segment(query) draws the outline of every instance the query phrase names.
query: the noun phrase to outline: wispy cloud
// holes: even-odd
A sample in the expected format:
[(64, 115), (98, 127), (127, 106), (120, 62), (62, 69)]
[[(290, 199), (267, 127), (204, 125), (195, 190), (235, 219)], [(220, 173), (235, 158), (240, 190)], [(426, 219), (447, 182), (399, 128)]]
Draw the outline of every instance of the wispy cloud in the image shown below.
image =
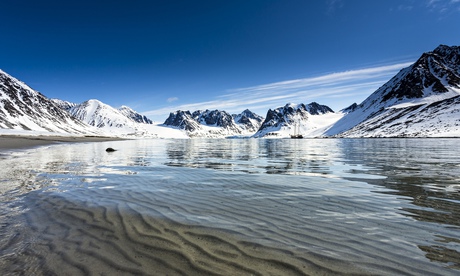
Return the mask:
[(344, 5), (343, 0), (329, 0), (325, 3), (327, 3), (327, 14), (332, 15), (338, 10), (342, 8), (343, 8)]
[(413, 5), (402, 4), (397, 7), (397, 11), (411, 11), (415, 8), (414, 7)]
[(437, 16), (440, 21), (450, 16), (458, 16), (458, 13), (460, 13), (460, 0), (427, 0), (421, 1), (409, 0), (404, 1), (400, 1), (401, 3), (396, 7), (390, 8), (390, 11), (405, 12), (413, 12), (418, 11), (419, 8), (427, 10)]
[(178, 100), (178, 97), (171, 97), (167, 99), (167, 102), (170, 103), (174, 102)]
[(217, 97), (209, 101), (199, 102), (162, 108), (145, 112), (146, 115), (159, 116), (167, 116), (169, 112), (179, 110), (220, 109), (232, 112), (241, 112), (243, 109), (248, 108), (254, 111), (279, 107), (289, 102), (298, 103), (307, 103), (311, 101), (317, 101), (322, 104), (339, 106), (343, 108), (352, 103), (356, 99), (362, 100), (387, 81), (400, 70), (405, 67), (409, 66), (413, 62), (401, 62), (401, 63), (347, 71), (325, 74), (320, 76), (282, 81), (255, 86), (228, 90), (226, 94)]
[(426, 2), (426, 6), (430, 11), (435, 12), (441, 14), (440, 20), (447, 16), (454, 13), (459, 13), (460, 11), (460, 0), (427, 0)]

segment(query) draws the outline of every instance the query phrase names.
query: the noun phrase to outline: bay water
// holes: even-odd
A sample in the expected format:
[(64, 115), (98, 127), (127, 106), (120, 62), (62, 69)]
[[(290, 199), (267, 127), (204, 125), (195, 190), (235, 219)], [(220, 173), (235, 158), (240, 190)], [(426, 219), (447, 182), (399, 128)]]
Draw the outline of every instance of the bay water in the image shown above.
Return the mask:
[[(2, 275), (416, 275), (460, 275), (460, 150), (456, 139), (158, 139), (62, 144), (8, 153), (0, 154), (0, 271)], [(105, 152), (106, 147), (115, 148), (116, 152)]]

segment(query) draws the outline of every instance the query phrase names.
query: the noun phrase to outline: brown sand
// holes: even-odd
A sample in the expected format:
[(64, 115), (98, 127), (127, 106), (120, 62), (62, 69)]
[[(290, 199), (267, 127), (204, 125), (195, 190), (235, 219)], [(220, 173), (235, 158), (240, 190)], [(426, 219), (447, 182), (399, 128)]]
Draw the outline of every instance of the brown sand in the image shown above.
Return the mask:
[(30, 148), (34, 147), (54, 144), (58, 143), (81, 142), (98, 142), (120, 140), (124, 139), (111, 137), (89, 136), (32, 136), (6, 135), (2, 135), (0, 138), (0, 151)]
[[(348, 196), (348, 185), (362, 185), (358, 182), (342, 186), (341, 181), (324, 178), (299, 178), (288, 175), (238, 174), (175, 167), (153, 166), (138, 174), (124, 173), (126, 166), (119, 166), (120, 171), (111, 170), (107, 175), (97, 169), (93, 163), (113, 168), (114, 161), (127, 157), (127, 167), (143, 158), (129, 152), (129, 147), (124, 147), (121, 154), (105, 154), (102, 142), (86, 145), (56, 146), (57, 151), (64, 156), (102, 156), (85, 169), (80, 163), (73, 167), (66, 167), (72, 159), (57, 159), (52, 149), (28, 156), (8, 159), (7, 174), (2, 174), (8, 185), (16, 185), (31, 190), (0, 210), (0, 270), (5, 275), (298, 275), (457, 275), (454, 270), (442, 270), (423, 256), (422, 250), (446, 263), (455, 264), (459, 258), (455, 250), (445, 249), (436, 243), (429, 247), (432, 233), (437, 238), (456, 240), (453, 231), (425, 224), (418, 224), (416, 220), (406, 219), (391, 212), (401, 205), (390, 195), (381, 194), (371, 197), (361, 189), (353, 196)], [(432, 221), (440, 217), (438, 211), (431, 216), (417, 212), (417, 219)], [(36, 175), (39, 170), (62, 175), (50, 178), (41, 178)], [(36, 162), (47, 169), (37, 170)], [(159, 148), (168, 144), (155, 142)], [(41, 187), (47, 185), (49, 190), (40, 191)], [(285, 196), (292, 192), (302, 196)], [(5, 194), (2, 200), (15, 195)], [(381, 180), (396, 182), (396, 178)], [(155, 154), (148, 152), (149, 159)], [(54, 179), (59, 185), (53, 186)], [(454, 209), (448, 213), (456, 214)]]

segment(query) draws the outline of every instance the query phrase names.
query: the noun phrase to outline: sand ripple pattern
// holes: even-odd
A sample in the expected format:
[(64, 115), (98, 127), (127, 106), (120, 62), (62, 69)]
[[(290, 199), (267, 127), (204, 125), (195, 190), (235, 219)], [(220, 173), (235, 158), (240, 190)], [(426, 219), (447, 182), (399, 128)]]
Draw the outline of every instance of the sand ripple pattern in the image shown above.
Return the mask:
[[(155, 150), (143, 148), (143, 153), (133, 152), (128, 160), (111, 159), (109, 163), (97, 159), (90, 162), (78, 160), (71, 162), (46, 162), (46, 175), (41, 172), (33, 182), (43, 188), (20, 193), (14, 200), (13, 193), (3, 196), (9, 201), (0, 208), (0, 269), (3, 275), (342, 275), (458, 275), (459, 252), (446, 245), (460, 244), (454, 236), (458, 229), (454, 222), (446, 228), (426, 221), (427, 216), (434, 221), (442, 219), (430, 214), (415, 215), (423, 210), (412, 203), (408, 195), (403, 193), (398, 197), (379, 182), (395, 180), (395, 178), (372, 177), (367, 180), (341, 177), (315, 176), (312, 169), (301, 175), (290, 172), (284, 173), (254, 172), (257, 168), (247, 166), (235, 167), (234, 159), (225, 157), (212, 170), (203, 166), (193, 167), (190, 159), (180, 160), (171, 157), (157, 156)], [(453, 199), (446, 206), (453, 216), (446, 221), (455, 220), (458, 206)], [(327, 172), (327, 160), (321, 157), (321, 167), (316, 167), (314, 173)], [(366, 170), (364, 164), (356, 167), (358, 176)], [(256, 167), (269, 170), (271, 162)], [(419, 203), (428, 204), (429, 198), (419, 198)], [(288, 169), (305, 165), (303, 161)], [(338, 170), (330, 164), (330, 171)], [(115, 154), (104, 158), (116, 158)]]

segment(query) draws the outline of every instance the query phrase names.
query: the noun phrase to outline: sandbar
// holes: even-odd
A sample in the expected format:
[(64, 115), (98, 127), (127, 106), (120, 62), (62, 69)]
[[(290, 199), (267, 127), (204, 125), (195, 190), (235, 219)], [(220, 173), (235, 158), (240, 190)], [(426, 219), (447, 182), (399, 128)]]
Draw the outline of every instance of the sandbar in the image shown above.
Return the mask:
[(55, 144), (60, 143), (88, 142), (99, 142), (110, 141), (125, 140), (122, 138), (113, 137), (95, 136), (35, 136), (13, 135), (0, 135), (0, 151), (8, 151), (18, 149), (23, 149)]

